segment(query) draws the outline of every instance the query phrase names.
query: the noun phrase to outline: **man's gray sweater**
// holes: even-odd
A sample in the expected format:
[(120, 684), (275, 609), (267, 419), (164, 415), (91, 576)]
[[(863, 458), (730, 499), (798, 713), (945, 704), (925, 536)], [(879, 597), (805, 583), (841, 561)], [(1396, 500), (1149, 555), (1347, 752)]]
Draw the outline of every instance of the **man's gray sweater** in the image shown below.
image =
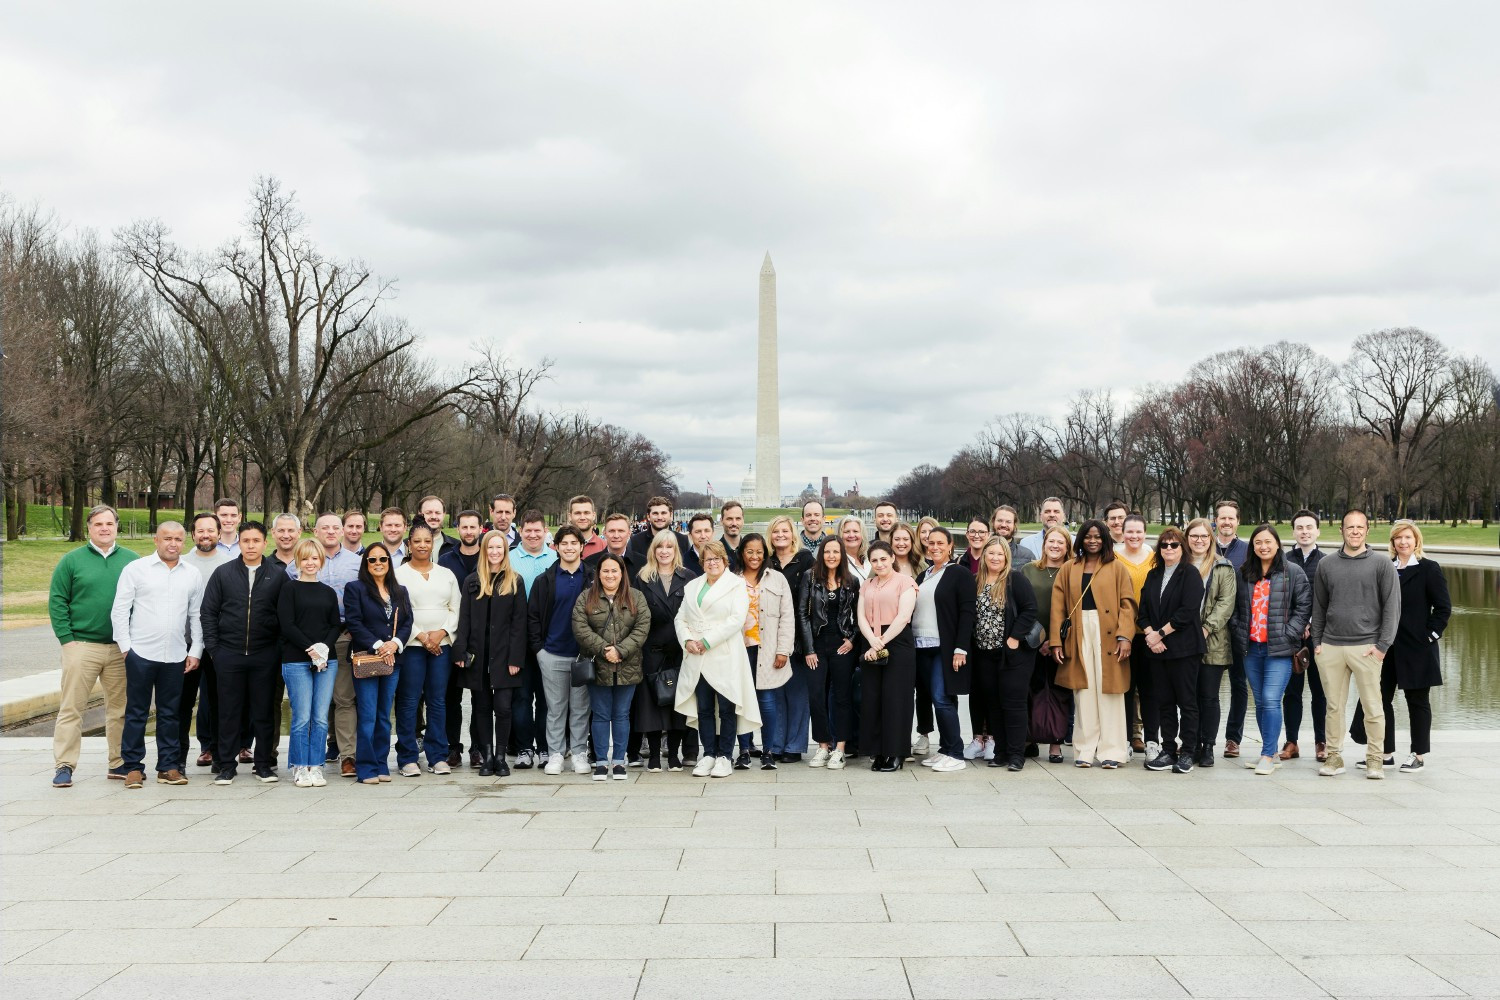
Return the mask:
[(1401, 605), (1399, 578), (1391, 560), (1367, 548), (1358, 556), (1350, 556), (1341, 546), (1337, 552), (1322, 559), (1315, 577), (1310, 637), (1314, 648), (1324, 643), (1339, 646), (1373, 645), (1383, 653), (1388, 650), (1396, 635)]

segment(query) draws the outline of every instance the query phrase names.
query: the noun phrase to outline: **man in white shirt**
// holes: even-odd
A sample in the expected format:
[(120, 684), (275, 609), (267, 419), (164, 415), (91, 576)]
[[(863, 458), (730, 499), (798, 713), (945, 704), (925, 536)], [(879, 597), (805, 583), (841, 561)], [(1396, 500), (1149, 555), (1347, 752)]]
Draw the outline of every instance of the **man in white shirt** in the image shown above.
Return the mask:
[(155, 554), (129, 563), (121, 573), (111, 613), (114, 638), (126, 660), (126, 706), (121, 753), (127, 770), (126, 788), (140, 789), (144, 782), (145, 730), (154, 699), (156, 705), (157, 783), (186, 785), (179, 710), (184, 677), (197, 669), (203, 643), (199, 611), (205, 588), (203, 576), (180, 559), (186, 535), (181, 523), (166, 520), (155, 531)]
[[(185, 757), (189, 746), (195, 705), (197, 709), (197, 735), (199, 750), (196, 761), (198, 767), (213, 767), (217, 774), (218, 708), (217, 677), (211, 654), (205, 649), (200, 656), (198, 670), (184, 678), (179, 715), (181, 723), (179, 740)], [(220, 530), (217, 515), (206, 511), (195, 515), (192, 524), (193, 547), (183, 552), (182, 561), (199, 572), (205, 585), (216, 569), (235, 558), (219, 547)], [(300, 525), (296, 533), (300, 538)]]

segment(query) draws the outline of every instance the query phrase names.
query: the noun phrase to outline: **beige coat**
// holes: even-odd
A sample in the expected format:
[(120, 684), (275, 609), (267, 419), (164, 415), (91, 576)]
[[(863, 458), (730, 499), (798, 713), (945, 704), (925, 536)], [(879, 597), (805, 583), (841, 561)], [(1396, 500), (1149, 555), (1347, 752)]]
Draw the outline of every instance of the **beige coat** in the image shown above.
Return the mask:
[(761, 718), (744, 638), (745, 621), (749, 610), (749, 596), (743, 578), (737, 574), (725, 572), (699, 602), (700, 593), (707, 582), (707, 576), (698, 576), (686, 585), (683, 602), (675, 618), (677, 640), (684, 645), (690, 640), (705, 641), (708, 649), (697, 656), (684, 651), (674, 707), (695, 729), (698, 724), (696, 692), (699, 679), (704, 677), (715, 690), (732, 701), (737, 709), (736, 734), (750, 733), (761, 726)]
[[(1102, 565), (1093, 577), (1090, 592), (1097, 607), (1100, 637), (1103, 694), (1122, 694), (1129, 690), (1131, 665), (1128, 657), (1121, 662), (1116, 655), (1117, 637), (1134, 638), (1137, 609), (1134, 584), (1126, 567), (1117, 559)], [(1083, 590), (1083, 562), (1075, 558), (1060, 569), (1054, 582), (1049, 637), (1060, 637), (1063, 620), (1073, 614), (1073, 625), (1067, 639), (1063, 641), (1064, 661), (1056, 670), (1056, 683), (1062, 687), (1080, 691), (1088, 687), (1086, 672), (1080, 658), (1081, 597)]]
[[(759, 627), (760, 647), (755, 674), (755, 686), (757, 690), (775, 689), (784, 685), (792, 676), (791, 656), (794, 649), (796, 628), (795, 605), (789, 584), (779, 571), (767, 568), (762, 573), (759, 587), (760, 619)], [(779, 669), (774, 666), (777, 653), (789, 657), (786, 665)]]

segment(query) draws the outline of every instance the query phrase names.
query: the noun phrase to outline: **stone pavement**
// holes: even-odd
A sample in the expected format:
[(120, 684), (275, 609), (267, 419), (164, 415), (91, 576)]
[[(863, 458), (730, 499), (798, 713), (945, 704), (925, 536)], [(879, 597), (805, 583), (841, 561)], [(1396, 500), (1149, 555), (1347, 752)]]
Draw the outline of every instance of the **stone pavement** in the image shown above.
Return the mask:
[(1316, 777), (1311, 758), (1261, 778), (1229, 762), (1185, 776), (1030, 764), (1022, 774), (976, 767), (959, 774), (830, 772), (792, 765), (715, 780), (633, 771), (627, 783), (521, 772), (510, 780), (425, 776), (370, 788), (335, 779), (326, 790), (259, 785), (243, 771), (232, 787), (213, 787), (198, 768), (189, 787), (128, 790), (103, 778), (102, 740), (89, 738), (75, 788), (51, 790), (49, 740), (0, 739), (1, 988), (7, 998), (252, 998), (563, 997), (710, 1000), (717, 997), (886, 998), (1500, 996), (1500, 735), (1438, 732), (1429, 769), (1418, 775)]

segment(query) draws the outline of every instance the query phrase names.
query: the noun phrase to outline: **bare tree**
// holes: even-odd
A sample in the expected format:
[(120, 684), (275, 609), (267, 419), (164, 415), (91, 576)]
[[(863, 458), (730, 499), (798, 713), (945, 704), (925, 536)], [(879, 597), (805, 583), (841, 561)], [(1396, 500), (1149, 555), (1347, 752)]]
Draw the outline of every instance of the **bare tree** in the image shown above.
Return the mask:
[(1396, 517), (1406, 517), (1408, 498), (1425, 484), (1432, 471), (1428, 453), (1424, 447), (1442, 406), (1450, 399), (1453, 390), (1449, 352), (1436, 338), (1416, 328), (1394, 328), (1367, 333), (1356, 340), (1350, 357), (1339, 373), (1355, 419), (1386, 445), (1393, 484)]

